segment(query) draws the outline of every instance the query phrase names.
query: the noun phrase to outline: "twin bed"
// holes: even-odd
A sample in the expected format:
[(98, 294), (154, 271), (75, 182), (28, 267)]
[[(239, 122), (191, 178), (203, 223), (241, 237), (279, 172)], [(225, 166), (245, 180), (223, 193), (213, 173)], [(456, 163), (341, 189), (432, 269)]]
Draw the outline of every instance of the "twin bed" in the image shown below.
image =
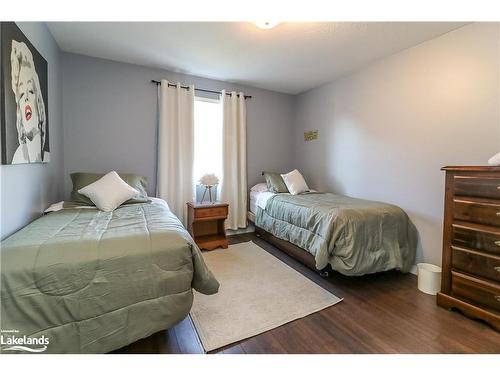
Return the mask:
[[(111, 212), (100, 211), (93, 207), (80, 207), (57, 210), (40, 218), (2, 242), (1, 255), (1, 329), (18, 337), (46, 337), (49, 344), (29, 348), (50, 353), (107, 353), (176, 324), (189, 313), (193, 299), (192, 287), (203, 294), (217, 293), (219, 284), (205, 265), (200, 251), (180, 222), (164, 201), (153, 198), (152, 202), (126, 204)], [(2, 352), (8, 353), (9, 346), (2, 346)]]
[(285, 193), (275, 194), (263, 189), (250, 191), (249, 218), (255, 225), (257, 235), (314, 269), (324, 271), (332, 269), (350, 277), (396, 269), (405, 272), (409, 272), (414, 263), (417, 243), (417, 233), (416, 229), (404, 211), (398, 207), (390, 204), (359, 199), (329, 193), (309, 192), (296, 195)]

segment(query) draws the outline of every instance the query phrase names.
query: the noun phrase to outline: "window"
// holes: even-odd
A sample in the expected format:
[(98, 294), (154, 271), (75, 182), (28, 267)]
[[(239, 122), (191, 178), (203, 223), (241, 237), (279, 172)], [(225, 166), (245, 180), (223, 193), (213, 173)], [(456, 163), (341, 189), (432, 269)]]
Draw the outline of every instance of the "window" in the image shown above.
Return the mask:
[(213, 173), (222, 181), (222, 105), (220, 100), (216, 99), (209, 99), (201, 97), (195, 97), (194, 110), (194, 158), (193, 175), (194, 183), (197, 184), (201, 176), (207, 173)]

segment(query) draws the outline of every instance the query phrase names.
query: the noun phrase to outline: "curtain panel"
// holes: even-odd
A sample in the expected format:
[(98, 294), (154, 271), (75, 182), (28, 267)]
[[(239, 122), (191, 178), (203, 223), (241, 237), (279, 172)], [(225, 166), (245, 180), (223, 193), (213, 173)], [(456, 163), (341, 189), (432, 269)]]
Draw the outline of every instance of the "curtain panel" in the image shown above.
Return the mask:
[(186, 203), (193, 200), (194, 196), (193, 175), (194, 147), (194, 86), (190, 86), (189, 89), (183, 89), (178, 82), (175, 87), (169, 86), (168, 81), (162, 80), (160, 85), (159, 100), (158, 154), (157, 173), (157, 197), (166, 200), (172, 212), (180, 219), (185, 227), (187, 223), (187, 210)]
[(247, 169), (246, 146), (246, 107), (244, 94), (233, 92), (229, 95), (222, 91), (223, 111), (223, 173), (221, 191), (221, 199), (229, 204), (228, 218), (226, 221), (226, 228), (235, 230), (239, 228), (246, 228), (247, 224)]

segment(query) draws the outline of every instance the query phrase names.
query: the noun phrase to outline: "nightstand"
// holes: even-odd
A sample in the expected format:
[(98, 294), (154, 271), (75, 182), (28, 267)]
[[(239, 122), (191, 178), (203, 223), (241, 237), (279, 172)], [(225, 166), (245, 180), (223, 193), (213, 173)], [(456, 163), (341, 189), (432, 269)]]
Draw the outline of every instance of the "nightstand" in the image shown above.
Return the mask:
[(205, 250), (212, 250), (219, 247), (226, 248), (228, 247), (228, 243), (225, 232), (224, 223), (228, 214), (228, 204), (219, 202), (213, 203), (202, 203), (188, 202), (188, 230), (189, 232), (200, 249)]

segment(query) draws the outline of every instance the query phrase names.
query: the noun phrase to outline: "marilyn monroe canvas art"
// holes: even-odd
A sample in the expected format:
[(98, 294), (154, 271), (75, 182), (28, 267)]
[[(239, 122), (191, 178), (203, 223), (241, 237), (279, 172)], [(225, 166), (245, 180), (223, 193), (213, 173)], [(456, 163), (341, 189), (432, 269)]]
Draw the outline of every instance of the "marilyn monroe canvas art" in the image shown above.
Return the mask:
[(1, 75), (2, 101), (2, 119), (1, 123), (2, 149), (2, 164), (17, 164), (49, 162), (49, 148), (47, 100), (48, 96), (47, 81), (47, 62), (33, 46), (21, 31), (15, 23), (2, 23), (1, 32), (1, 52), (2, 70)]

